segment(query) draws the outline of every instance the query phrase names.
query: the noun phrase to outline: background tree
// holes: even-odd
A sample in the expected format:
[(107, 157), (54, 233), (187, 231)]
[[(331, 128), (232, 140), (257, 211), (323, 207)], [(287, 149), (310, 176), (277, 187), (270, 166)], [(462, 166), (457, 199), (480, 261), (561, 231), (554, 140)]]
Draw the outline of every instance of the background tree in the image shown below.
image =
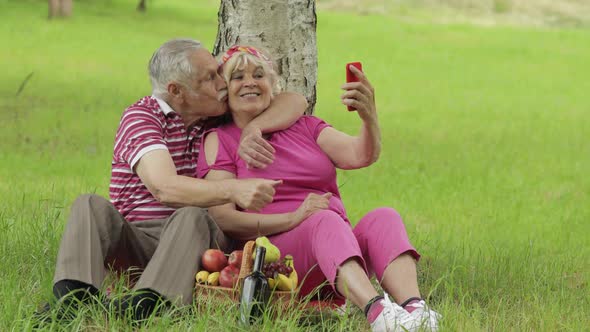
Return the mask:
[(307, 113), (312, 114), (316, 99), (317, 64), (316, 25), (317, 20), (314, 0), (287, 0), (279, 1), (257, 0), (222, 0), (218, 15), (218, 33), (212, 54), (217, 55), (235, 44), (242, 44), (263, 47), (274, 57), (276, 69), (281, 78), (281, 85), (284, 90), (293, 91), (303, 94), (307, 98), (309, 105)]
[(146, 7), (146, 0), (140, 0), (137, 7), (137, 11), (144, 12), (145, 12), (147, 8)]
[(67, 17), (71, 16), (72, 12), (72, 0), (48, 0), (48, 4), (49, 10), (48, 16), (50, 19), (54, 17)]

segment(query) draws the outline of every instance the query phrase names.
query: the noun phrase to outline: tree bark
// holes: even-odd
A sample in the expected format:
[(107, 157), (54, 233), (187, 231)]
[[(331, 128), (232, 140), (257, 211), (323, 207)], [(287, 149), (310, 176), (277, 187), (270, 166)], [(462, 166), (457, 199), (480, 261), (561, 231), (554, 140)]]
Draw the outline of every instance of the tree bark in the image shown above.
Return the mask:
[(54, 17), (59, 15), (59, 4), (60, 0), (48, 0), (48, 18), (50, 19)]
[(315, 0), (222, 0), (218, 15), (218, 33), (212, 54), (217, 55), (235, 44), (258, 46), (263, 48), (271, 54), (275, 62), (275, 69), (281, 77), (281, 85), (284, 91), (292, 91), (300, 93), (307, 98), (309, 105), (307, 113), (311, 114), (315, 105), (316, 97), (317, 66), (316, 23)]
[(72, 12), (72, 7), (73, 5), (72, 0), (60, 0), (60, 16), (64, 17), (68, 17), (71, 16)]
[(72, 12), (73, 6), (72, 0), (48, 0), (48, 5), (49, 9), (48, 16), (49, 19), (56, 17), (67, 17), (71, 16)]

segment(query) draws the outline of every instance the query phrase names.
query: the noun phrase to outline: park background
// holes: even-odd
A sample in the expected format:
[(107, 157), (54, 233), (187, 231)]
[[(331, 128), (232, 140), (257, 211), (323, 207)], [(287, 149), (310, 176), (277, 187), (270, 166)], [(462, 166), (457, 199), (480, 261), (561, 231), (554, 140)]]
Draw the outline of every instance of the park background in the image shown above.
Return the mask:
[[(423, 294), (444, 317), (443, 331), (584, 331), (590, 326), (590, 239), (590, 29), (590, 4), (584, 0), (405, 1), (393, 0), (318, 0), (318, 102), (314, 113), (347, 133), (357, 133), (360, 119), (339, 103), (345, 62), (360, 60), (375, 87), (384, 149), (378, 163), (364, 170), (339, 172), (339, 184), (351, 220), (356, 221), (367, 211), (378, 206), (393, 206), (403, 215), (411, 239), (423, 256), (419, 269)], [(75, 0), (72, 18), (48, 20), (46, 0), (0, 0), (0, 284), (0, 331), (30, 330), (32, 311), (49, 298), (57, 248), (71, 202), (82, 192), (107, 196), (113, 138), (122, 110), (139, 98), (151, 93), (146, 68), (151, 53), (163, 42), (179, 35), (199, 39), (211, 50), (216, 35), (218, 1), (148, 0), (146, 13), (136, 12), (137, 0)], [(205, 313), (194, 308), (155, 319), (146, 329), (212, 331), (236, 330), (235, 305), (210, 303)], [(368, 329), (357, 309), (348, 317), (326, 319), (323, 325), (297, 326), (298, 312), (280, 312), (278, 320), (267, 320), (262, 331), (335, 330), (346, 331)], [(128, 325), (93, 309), (67, 325), (49, 325), (48, 329), (122, 330)]]

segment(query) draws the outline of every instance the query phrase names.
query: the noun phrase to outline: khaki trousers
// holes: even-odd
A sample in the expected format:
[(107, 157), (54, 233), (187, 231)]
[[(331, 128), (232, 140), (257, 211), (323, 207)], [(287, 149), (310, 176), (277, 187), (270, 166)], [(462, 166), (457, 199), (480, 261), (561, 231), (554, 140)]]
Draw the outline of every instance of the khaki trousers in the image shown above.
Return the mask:
[(204, 251), (209, 248), (219, 248), (227, 252), (231, 249), (231, 242), (220, 230), (204, 208), (186, 207), (178, 209), (168, 219), (127, 222), (110, 202), (100, 196), (91, 194), (78, 197), (72, 207), (70, 216), (60, 245), (54, 278), (54, 283), (65, 279), (81, 281), (100, 289), (110, 267), (117, 269), (126, 269), (132, 267), (144, 269), (133, 289), (152, 289), (176, 304), (192, 304), (195, 279), (195, 275), (200, 266), (200, 259)]

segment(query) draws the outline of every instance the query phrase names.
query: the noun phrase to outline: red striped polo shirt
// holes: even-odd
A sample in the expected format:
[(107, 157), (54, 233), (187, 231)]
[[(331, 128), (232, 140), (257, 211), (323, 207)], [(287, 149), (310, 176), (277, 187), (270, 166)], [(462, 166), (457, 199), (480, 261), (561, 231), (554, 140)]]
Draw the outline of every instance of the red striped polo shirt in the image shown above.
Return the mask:
[(180, 116), (163, 100), (148, 95), (126, 109), (123, 114), (116, 134), (113, 154), (111, 178), (109, 193), (111, 201), (127, 221), (133, 221), (168, 218), (176, 209), (160, 204), (149, 191), (135, 172), (134, 168), (142, 156), (151, 151), (159, 149), (168, 150), (176, 167), (177, 175), (196, 177), (196, 164), (198, 157), (200, 138), (203, 132), (203, 126), (199, 124), (192, 128), (188, 133)]

